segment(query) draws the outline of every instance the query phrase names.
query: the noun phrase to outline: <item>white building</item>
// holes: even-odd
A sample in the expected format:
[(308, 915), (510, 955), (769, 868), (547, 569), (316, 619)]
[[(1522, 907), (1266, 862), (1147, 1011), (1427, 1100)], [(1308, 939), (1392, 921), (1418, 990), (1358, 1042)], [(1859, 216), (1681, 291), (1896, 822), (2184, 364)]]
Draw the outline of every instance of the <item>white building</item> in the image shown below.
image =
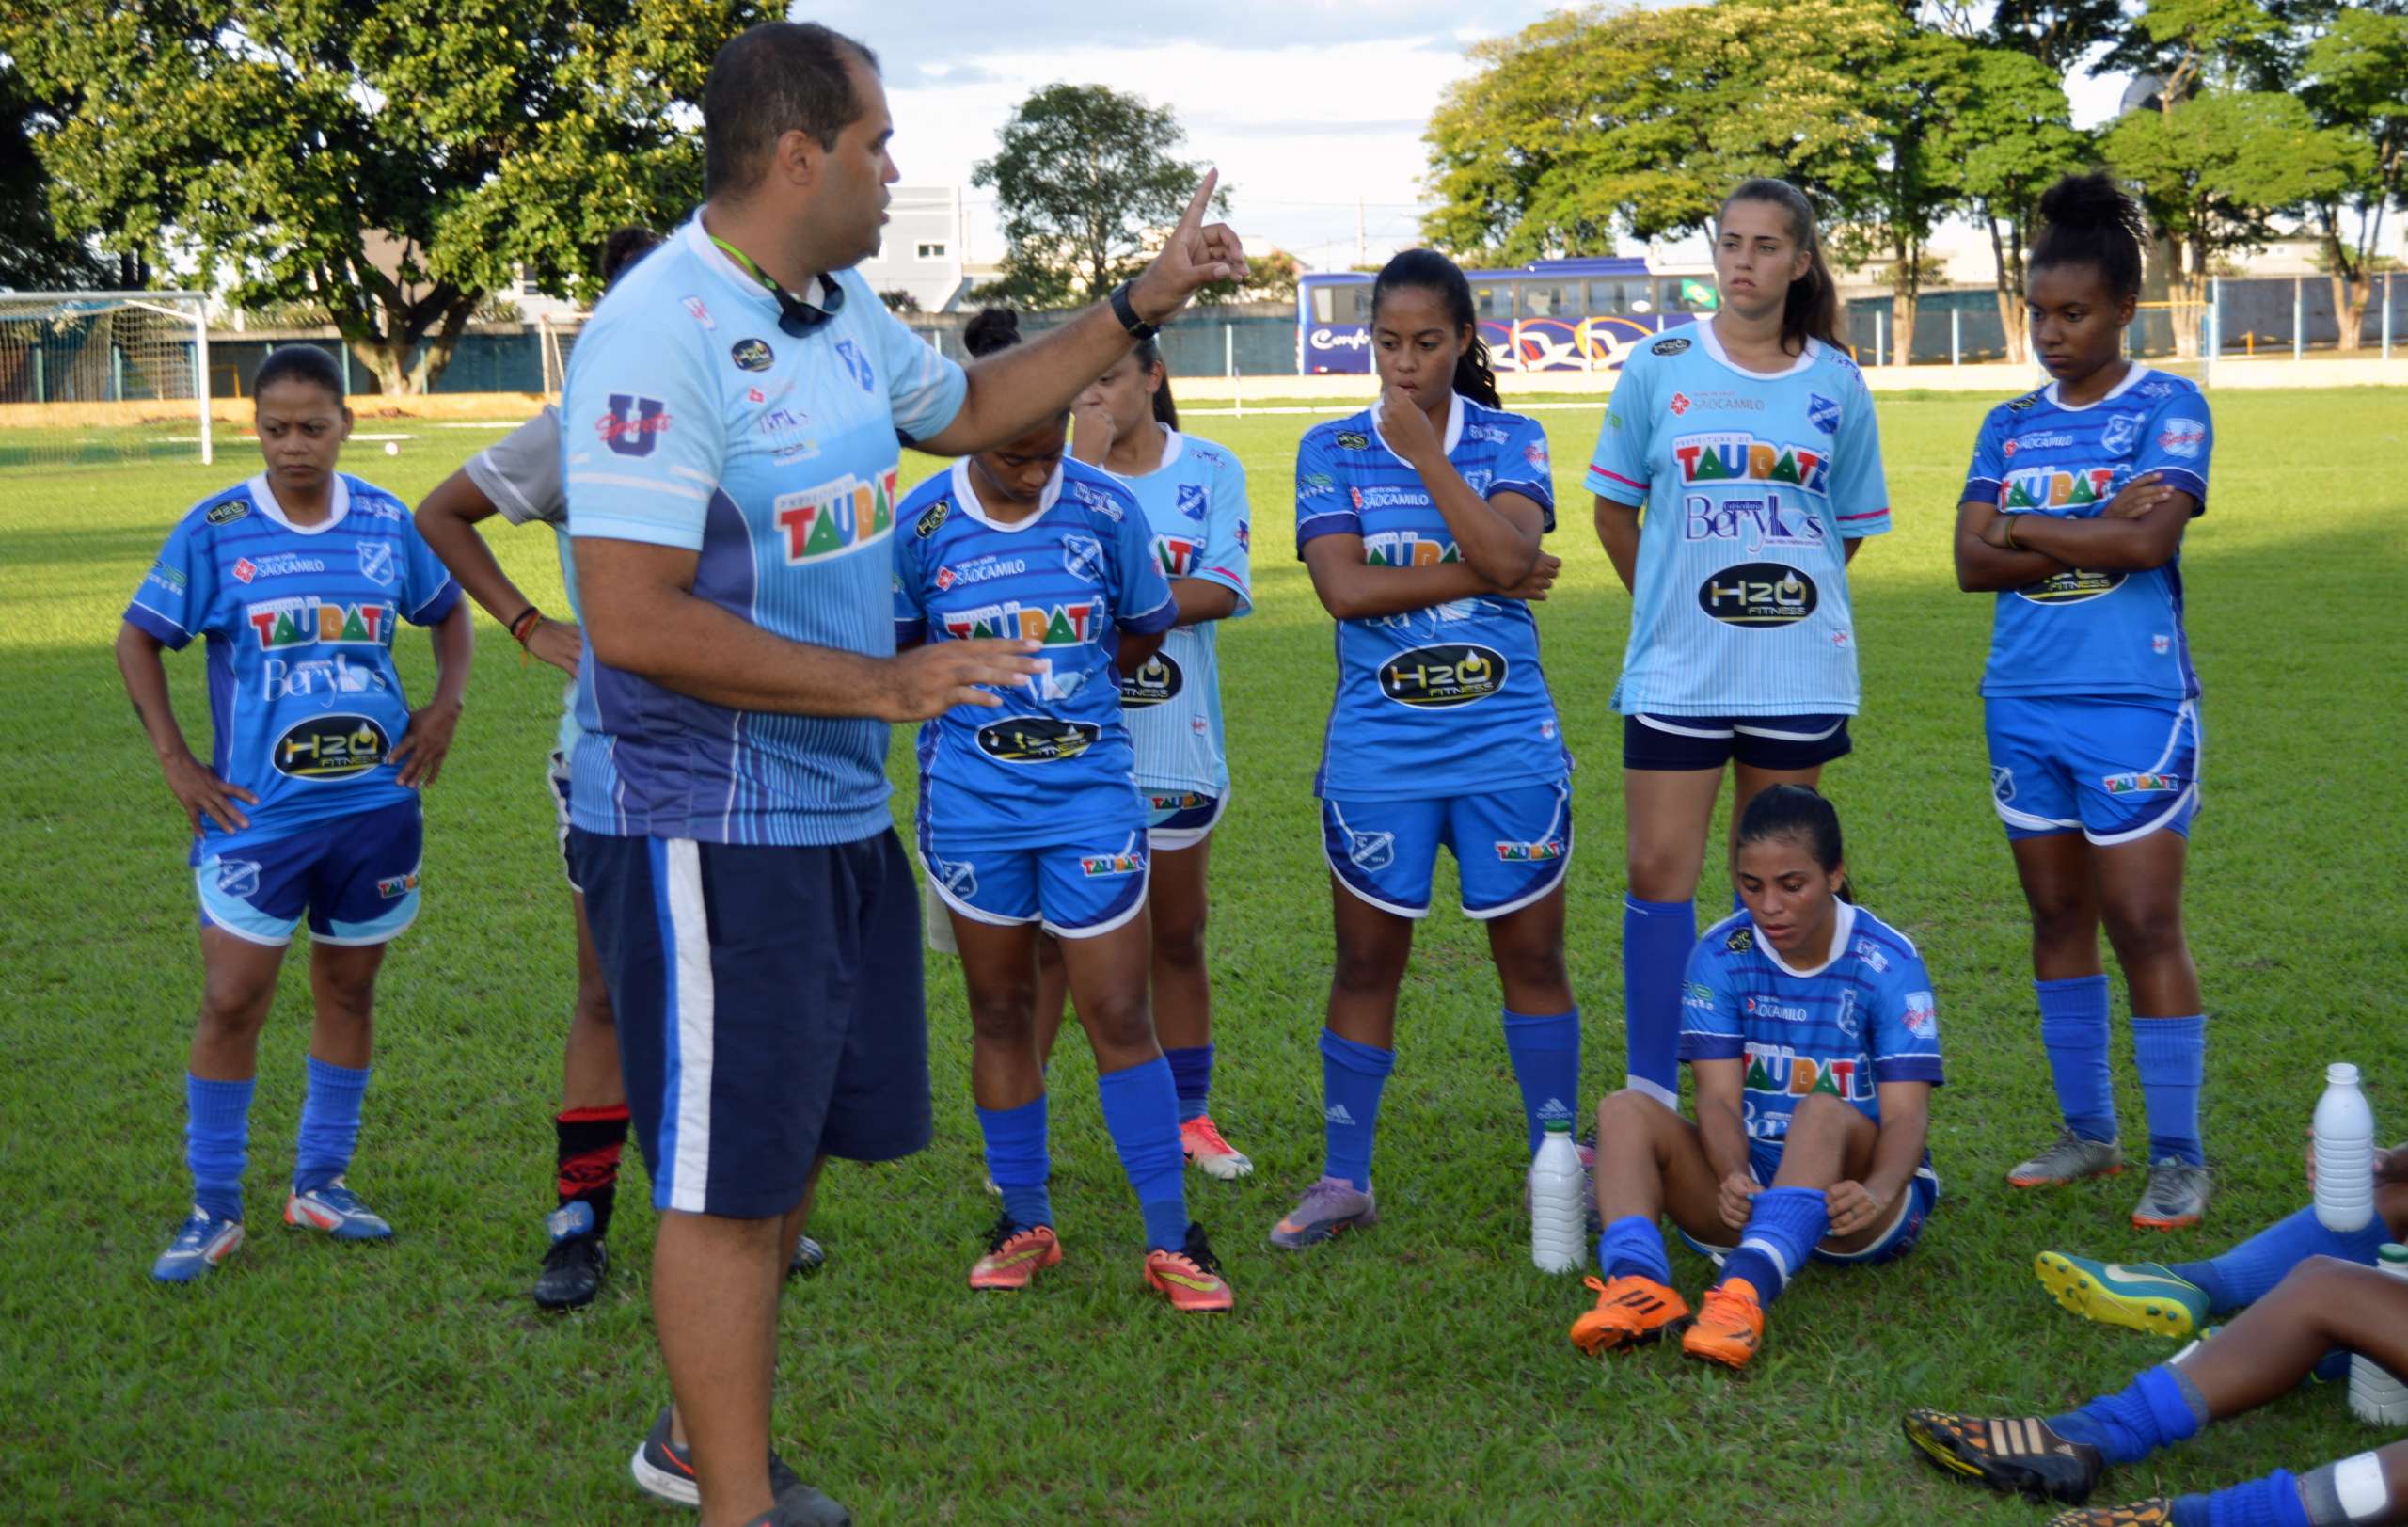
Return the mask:
[(855, 268), (875, 293), (907, 292), (922, 311), (945, 311), (957, 302), (966, 283), (966, 230), (960, 187), (953, 185), (895, 185), (880, 249)]

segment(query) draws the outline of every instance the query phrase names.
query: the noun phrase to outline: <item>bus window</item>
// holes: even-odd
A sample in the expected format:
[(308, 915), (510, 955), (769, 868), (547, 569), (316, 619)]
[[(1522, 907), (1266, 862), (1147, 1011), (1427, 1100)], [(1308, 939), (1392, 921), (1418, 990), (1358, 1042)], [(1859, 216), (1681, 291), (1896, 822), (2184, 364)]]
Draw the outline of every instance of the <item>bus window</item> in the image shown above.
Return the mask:
[(1660, 284), (1660, 308), (1668, 313), (1689, 313), (1713, 312), (1719, 309), (1719, 293), (1711, 278), (1700, 276), (1664, 278)]
[(1367, 281), (1350, 285), (1345, 290), (1347, 295), (1349, 322), (1368, 325), (1370, 315), (1373, 283)]
[(1509, 323), (1513, 319), (1513, 301), (1516, 283), (1499, 282), (1475, 285), (1472, 290), (1476, 318)]
[(1578, 282), (1549, 282), (1533, 281), (1521, 284), (1522, 315), (1530, 318), (1547, 318), (1564, 322), (1576, 322), (1581, 316), (1581, 288)]
[(1589, 282), (1589, 314), (1597, 317), (1616, 317), (1647, 310), (1648, 289), (1646, 280), (1595, 279)]
[(1312, 292), (1312, 317), (1314, 322), (1325, 325), (1333, 321), (1333, 288), (1324, 285), (1314, 288)]

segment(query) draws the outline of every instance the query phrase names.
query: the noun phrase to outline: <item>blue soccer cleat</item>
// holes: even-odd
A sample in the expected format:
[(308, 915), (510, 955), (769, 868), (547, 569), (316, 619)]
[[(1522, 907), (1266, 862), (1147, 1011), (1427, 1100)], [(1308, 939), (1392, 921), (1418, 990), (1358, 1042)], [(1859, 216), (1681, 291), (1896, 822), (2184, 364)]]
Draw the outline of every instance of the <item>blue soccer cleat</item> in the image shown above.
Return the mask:
[(237, 1250), (245, 1238), (242, 1221), (214, 1217), (196, 1204), (168, 1246), (155, 1261), (150, 1274), (155, 1280), (170, 1283), (185, 1283), (199, 1280)]
[(283, 1216), (287, 1224), (320, 1231), (341, 1241), (364, 1241), (388, 1239), (395, 1233), (388, 1222), (366, 1208), (339, 1177), (325, 1185), (306, 1192), (296, 1189), (288, 1200)]

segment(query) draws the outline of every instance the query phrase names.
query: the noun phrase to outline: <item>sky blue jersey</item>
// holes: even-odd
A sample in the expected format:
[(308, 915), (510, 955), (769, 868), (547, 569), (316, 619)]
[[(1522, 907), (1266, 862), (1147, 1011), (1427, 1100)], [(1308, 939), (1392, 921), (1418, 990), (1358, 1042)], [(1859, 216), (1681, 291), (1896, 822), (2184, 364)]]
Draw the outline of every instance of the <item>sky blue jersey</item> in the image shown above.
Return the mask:
[[(596, 307), (570, 358), (561, 415), (571, 535), (656, 544), (699, 554), (691, 593), (775, 635), (800, 644), (881, 658), (892, 655), (890, 539), (897, 494), (898, 432), (927, 439), (954, 420), (967, 392), (965, 374), (893, 317), (854, 271), (833, 277), (842, 300), (830, 321), (798, 337), (782, 331), (773, 296), (712, 244), (696, 216), (625, 275)], [(889, 829), (883, 722), (737, 710), (685, 695), (597, 661), (588, 642), (576, 705), (582, 732), (572, 769), (572, 819), (593, 833), (748, 844), (830, 844), (855, 841)]]
[[(1539, 660), (1537, 626), (1527, 601), (1483, 595), (1388, 616), (1339, 620), (1336, 628), (1337, 684), (1315, 791), (1323, 798), (1352, 801), (1403, 800), (1501, 791), (1564, 779), (1572, 767)], [(1387, 448), (1367, 410), (1308, 430), (1299, 446), (1295, 480), (1297, 549), (1329, 533), (1361, 537), (1367, 563), (1398, 567), (1460, 561), (1451, 533), (1417, 472)], [(1545, 434), (1535, 421), (1457, 397), (1452, 400), (1443, 442), (1450, 463), (1482, 498), (1510, 491), (1537, 501), (1553, 528), (1552, 470)]]
[(1706, 320), (1634, 347), (1616, 383), (1585, 483), (1599, 497), (1645, 507), (1639, 548), (1633, 613), (1623, 669), (1611, 704), (1618, 712), (1715, 717), (1855, 714), (1860, 687), (1844, 542), (1888, 531), (1889, 502), (1872, 400), (1855, 363), (1839, 350), (1811, 340), (1791, 369), (1774, 375), (1749, 372), (1731, 362)]
[[(1141, 506), (1162, 573), (1168, 579), (1195, 578), (1233, 590), (1239, 602), (1231, 619), (1250, 612), (1250, 518), (1244, 472), (1233, 452), (1161, 425), (1164, 437), (1164, 458), (1155, 471), (1119, 480)], [(1227, 793), (1228, 782), (1216, 636), (1220, 621), (1173, 628), (1156, 657), (1120, 679), (1124, 712), (1135, 753), (1137, 785), (1149, 792)]]
[(1839, 1096), (1878, 1124), (1877, 1086), (1883, 1082), (1943, 1082), (1932, 981), (1912, 942), (1863, 908), (1842, 902), (1830, 959), (1811, 972), (1794, 969), (1771, 947), (1744, 911), (1712, 926), (1692, 949), (1684, 988), (1680, 1057), (1686, 1061), (1745, 1058), (1744, 1119), (1751, 1139), (1770, 1143), (1784, 1141), (1798, 1099), (1818, 1091)]
[[(2157, 471), (2167, 485), (2192, 495), (2204, 514), (2213, 436), (2208, 402), (2194, 382), (2132, 362), (2125, 377), (2104, 398), (2078, 409), (2060, 403), (2056, 383), (1992, 408), (1981, 427), (1960, 501), (1992, 502), (2004, 512), (2095, 518), (2133, 476)], [(2160, 567), (2130, 572), (2067, 570), (2024, 588), (1997, 593), (1989, 662), (1980, 691), (1985, 695), (2083, 695), (2189, 699), (2200, 694), (2185, 630), (2183, 592), (2178, 555)]]
[(903, 501), (893, 548), (893, 628), (897, 644), (993, 637), (1041, 639), (1043, 670), (1025, 687), (1000, 688), (1001, 708), (961, 705), (922, 724), (918, 740), (922, 819), (949, 843), (1004, 848), (1044, 846), (1118, 823), (1142, 832), (1146, 809), (1133, 776), (1134, 760), (1123, 715), (1116, 655), (1121, 629), (1143, 635), (1168, 629), (1177, 612), (1142, 511), (1125, 483), (1067, 456), (1045, 488), (1038, 513), (1008, 525), (990, 518), (975, 494), (968, 460), (920, 485)]
[(291, 835), (312, 824), (415, 799), (386, 757), (406, 731), (409, 710), (390, 652), (399, 622), (431, 626), (450, 614), (461, 590), (418, 533), (408, 508), (390, 494), (348, 474), (337, 474), (328, 517), (313, 526), (293, 526), (262, 475), (203, 500), (182, 517), (137, 589), (123, 617), (175, 651), (204, 636), (214, 743), (211, 767), (219, 779), (255, 792), (259, 803), (242, 807), (250, 826), (229, 834), (203, 817), (192, 861)]

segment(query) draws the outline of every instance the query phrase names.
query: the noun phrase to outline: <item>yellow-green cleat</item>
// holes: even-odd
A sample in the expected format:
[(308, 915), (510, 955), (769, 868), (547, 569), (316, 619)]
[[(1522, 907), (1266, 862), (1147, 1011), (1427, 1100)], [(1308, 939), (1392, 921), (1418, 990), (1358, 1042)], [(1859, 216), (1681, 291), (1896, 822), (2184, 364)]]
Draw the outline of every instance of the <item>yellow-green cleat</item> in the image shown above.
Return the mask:
[(2035, 1260), (2035, 1275), (2059, 1305), (2085, 1318), (2163, 1337), (2179, 1339), (2198, 1335), (2210, 1313), (2207, 1292), (2161, 1265), (2106, 1263), (2044, 1250)]

